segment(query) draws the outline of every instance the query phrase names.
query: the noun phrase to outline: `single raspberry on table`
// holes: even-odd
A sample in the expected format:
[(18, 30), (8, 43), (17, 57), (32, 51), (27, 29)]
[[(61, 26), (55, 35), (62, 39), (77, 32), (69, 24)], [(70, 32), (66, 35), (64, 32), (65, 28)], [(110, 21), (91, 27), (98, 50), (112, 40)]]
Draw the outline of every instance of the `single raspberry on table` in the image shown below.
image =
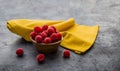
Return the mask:
[(41, 35), (37, 35), (35, 38), (35, 41), (38, 43), (42, 42), (42, 38), (43, 39)]
[(40, 63), (44, 62), (45, 58), (45, 55), (43, 54), (38, 54), (36, 58), (39, 63)]
[(17, 56), (23, 56), (24, 52), (23, 48), (18, 48), (17, 50), (16, 48), (16, 52)]
[(63, 57), (68, 58), (70, 57), (70, 51), (68, 50), (64, 50), (63, 55)]

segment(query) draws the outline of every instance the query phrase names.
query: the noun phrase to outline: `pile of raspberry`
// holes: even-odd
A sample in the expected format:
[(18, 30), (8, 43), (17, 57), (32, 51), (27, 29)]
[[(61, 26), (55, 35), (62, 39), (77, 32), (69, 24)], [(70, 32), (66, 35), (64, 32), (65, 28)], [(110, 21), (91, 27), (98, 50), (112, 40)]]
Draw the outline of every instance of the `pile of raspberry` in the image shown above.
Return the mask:
[(38, 43), (46, 43), (44, 44), (52, 43), (56, 42), (62, 39), (62, 34), (59, 32), (58, 31), (54, 26), (43, 25), (42, 27), (38, 26), (35, 26), (33, 31), (30, 33), (30, 37), (35, 41)]
[[(50, 26), (44, 25), (42, 27), (38, 26), (35, 26), (34, 29), (30, 34), (30, 36), (35, 42), (40, 43), (46, 43), (44, 44), (53, 43), (59, 41), (62, 39), (62, 34), (59, 32), (57, 30), (54, 26)], [(43, 63), (45, 60), (45, 54), (39, 54), (36, 56), (36, 60), (40, 63)], [(24, 51), (23, 48), (18, 48), (16, 51), (17, 56), (22, 57), (24, 55)], [(63, 57), (65, 58), (69, 58), (70, 56), (70, 51), (68, 50), (64, 50), (63, 53)]]

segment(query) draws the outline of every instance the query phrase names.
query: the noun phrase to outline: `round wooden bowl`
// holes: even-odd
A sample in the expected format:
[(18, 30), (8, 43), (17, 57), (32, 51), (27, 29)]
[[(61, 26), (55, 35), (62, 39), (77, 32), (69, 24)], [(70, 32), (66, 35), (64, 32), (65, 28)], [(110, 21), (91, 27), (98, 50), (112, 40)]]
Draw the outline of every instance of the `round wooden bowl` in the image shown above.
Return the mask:
[(57, 52), (58, 48), (58, 47), (60, 44), (61, 40), (53, 43), (47, 43), (49, 44), (42, 43), (38, 43), (31, 38), (31, 39), (33, 43), (33, 44), (38, 52), (48, 54), (48, 53), (52, 53)]

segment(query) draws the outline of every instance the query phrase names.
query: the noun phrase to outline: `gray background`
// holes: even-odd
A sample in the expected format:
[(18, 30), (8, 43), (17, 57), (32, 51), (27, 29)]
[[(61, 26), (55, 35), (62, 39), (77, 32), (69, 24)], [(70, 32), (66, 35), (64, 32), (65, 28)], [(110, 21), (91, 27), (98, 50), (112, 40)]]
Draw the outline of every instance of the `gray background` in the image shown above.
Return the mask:
[[(0, 71), (120, 71), (120, 27), (119, 29), (120, 23), (120, 0), (0, 0)], [(11, 19), (18, 19), (22, 18), (33, 19), (42, 19), (61, 20), (65, 20), (71, 18), (71, 17), (75, 18), (76, 22), (83, 25), (94, 25), (98, 24), (100, 27), (99, 33), (96, 41), (94, 45), (86, 54), (80, 55), (71, 52), (71, 57), (68, 59), (64, 59), (62, 56), (63, 48), (60, 47), (58, 53), (53, 55), (49, 55), (47, 56), (44, 64), (38, 64), (35, 58), (37, 54), (31, 43), (26, 42), (18, 36), (10, 32), (6, 27), (6, 22)], [(25, 53), (24, 57), (20, 58), (16, 56), (15, 51), (18, 47), (20, 47), (24, 48)]]

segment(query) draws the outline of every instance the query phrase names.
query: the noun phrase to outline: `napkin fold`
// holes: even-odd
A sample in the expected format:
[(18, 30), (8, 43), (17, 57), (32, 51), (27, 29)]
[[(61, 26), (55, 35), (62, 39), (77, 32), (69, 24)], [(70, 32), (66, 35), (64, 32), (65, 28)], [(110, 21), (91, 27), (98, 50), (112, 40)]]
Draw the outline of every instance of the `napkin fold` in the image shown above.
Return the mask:
[(99, 27), (98, 25), (92, 26), (88, 26), (76, 24), (74, 18), (71, 18), (67, 20), (40, 20), (24, 19), (19, 19), (9, 20), (7, 23), (7, 28), (12, 32), (22, 37), (27, 41), (31, 41), (29, 36), (30, 32), (32, 32), (34, 27), (37, 26), (41, 26), (45, 25), (45, 24), (49, 26), (51, 25), (55, 26), (57, 30), (61, 32), (63, 36), (63, 39), (60, 45), (63, 47), (71, 50), (74, 51), (74, 52), (79, 54), (84, 53), (89, 49), (90, 49), (90, 48), (94, 43), (98, 33)]

